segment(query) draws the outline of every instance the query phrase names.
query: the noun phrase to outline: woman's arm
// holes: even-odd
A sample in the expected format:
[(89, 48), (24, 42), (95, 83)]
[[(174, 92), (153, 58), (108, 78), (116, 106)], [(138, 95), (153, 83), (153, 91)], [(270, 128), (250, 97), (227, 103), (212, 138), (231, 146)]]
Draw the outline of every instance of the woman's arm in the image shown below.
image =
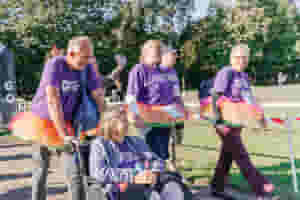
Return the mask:
[(215, 115), (215, 125), (218, 124), (222, 123), (222, 118), (219, 108), (218, 110), (217, 102), (220, 97), (224, 95), (225, 92), (228, 87), (230, 77), (232, 72), (231, 69), (227, 68), (225, 68), (223, 69), (217, 73), (214, 83), (214, 87), (212, 89), (212, 101), (213, 111)]
[(130, 71), (129, 76), (127, 91), (126, 102), (129, 106), (128, 114), (128, 118), (131, 123), (135, 124), (135, 126), (139, 128), (145, 128), (143, 120), (135, 113), (130, 110), (131, 106), (135, 107), (134, 106), (134, 104), (137, 103), (139, 96), (143, 89), (144, 82), (142, 74), (140, 70), (139, 70), (141, 66), (137, 65)]
[(142, 153), (146, 160), (151, 161), (152, 165), (152, 171), (160, 172), (164, 171), (165, 167), (165, 162), (161, 159), (154, 153), (150, 150), (149, 146), (145, 143), (143, 139), (137, 136), (127, 136), (133, 141), (132, 144), (137, 146), (133, 147), (138, 150), (138, 152)]
[(95, 55), (94, 57), (90, 58), (89, 63), (90, 64), (92, 65), (95, 72), (97, 76), (98, 77), (102, 76), (101, 75), (99, 71), (99, 64), (98, 66), (97, 62)]
[(97, 182), (105, 184), (126, 183), (133, 183), (134, 181), (134, 169), (130, 168), (115, 168), (110, 165), (110, 162), (114, 162), (111, 156), (106, 153), (105, 147), (102, 142), (104, 142), (102, 138), (97, 138), (91, 145), (91, 149), (89, 161), (90, 167), (89, 171), (90, 169), (91, 176), (97, 180)]

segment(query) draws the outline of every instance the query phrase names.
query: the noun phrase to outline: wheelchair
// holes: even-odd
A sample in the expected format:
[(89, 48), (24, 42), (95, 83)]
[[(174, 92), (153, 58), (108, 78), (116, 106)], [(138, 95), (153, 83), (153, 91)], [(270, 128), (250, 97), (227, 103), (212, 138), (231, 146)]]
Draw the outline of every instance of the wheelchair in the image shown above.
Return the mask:
[[(94, 178), (90, 176), (89, 169), (89, 164), (90, 146), (91, 142), (95, 139), (95, 136), (89, 136), (86, 142), (82, 143), (73, 143), (72, 147), (74, 153), (77, 153), (79, 162), (79, 174), (82, 179), (82, 181), (84, 189), (86, 196), (86, 200), (112, 200), (112, 199), (109, 194), (105, 191), (104, 186), (104, 185), (97, 182)], [(116, 198), (113, 199), (116, 200), (147, 200), (150, 199), (142, 194), (144, 193), (137, 192), (136, 193), (134, 188), (133, 190), (129, 189), (130, 192), (123, 193), (119, 193)], [(184, 199), (188, 200), (192, 200), (192, 194), (188, 187), (184, 185), (183, 187), (184, 189)]]
[(77, 154), (79, 162), (79, 173), (82, 180), (83, 185), (86, 197), (86, 200), (111, 200), (108, 195), (108, 194), (105, 193), (104, 186), (96, 181), (95, 179), (90, 176), (89, 169), (89, 163), (90, 147), (91, 141), (95, 138), (93, 137), (89, 137), (86, 142), (78, 144), (79, 143), (73, 143), (72, 151)]
[[(104, 186), (103, 184), (97, 183), (97, 182), (94, 178), (90, 176), (89, 169), (89, 163), (90, 145), (92, 140), (95, 139), (95, 136), (91, 136), (93, 137), (88, 137), (87, 142), (79, 144), (77, 143), (73, 143), (72, 148), (74, 153), (77, 153), (79, 162), (79, 172), (82, 179), (82, 181), (86, 197), (86, 200), (112, 200), (112, 199), (109, 194), (105, 192)], [(149, 199), (143, 196), (142, 198), (141, 194), (138, 194), (133, 191), (132, 193), (126, 193), (126, 195), (118, 194), (114, 200), (128, 199), (133, 200), (145, 200)]]

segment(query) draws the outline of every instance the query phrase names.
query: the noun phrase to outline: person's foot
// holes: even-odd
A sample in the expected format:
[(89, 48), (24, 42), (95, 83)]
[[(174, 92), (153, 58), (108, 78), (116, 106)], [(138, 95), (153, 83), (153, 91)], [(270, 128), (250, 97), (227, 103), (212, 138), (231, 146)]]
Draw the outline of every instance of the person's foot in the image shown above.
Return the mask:
[(167, 160), (167, 168), (168, 170), (173, 172), (177, 171), (176, 165), (175, 165), (174, 161), (170, 160)]
[(264, 192), (269, 193), (273, 192), (275, 188), (276, 187), (272, 184), (264, 184), (263, 186)]
[(272, 184), (264, 184), (263, 187), (264, 194), (262, 195), (257, 196), (256, 199), (257, 200), (265, 200), (269, 199), (267, 200), (271, 199), (271, 195), (272, 197), (271, 193), (275, 190), (275, 186)]
[(225, 192), (219, 192), (215, 191), (211, 193), (213, 197), (215, 197), (225, 200), (236, 200), (234, 197), (229, 194)]
[(211, 189), (211, 194), (214, 198), (215, 197), (225, 200), (236, 200), (234, 197), (224, 191), (220, 191), (216, 190), (213, 186)]

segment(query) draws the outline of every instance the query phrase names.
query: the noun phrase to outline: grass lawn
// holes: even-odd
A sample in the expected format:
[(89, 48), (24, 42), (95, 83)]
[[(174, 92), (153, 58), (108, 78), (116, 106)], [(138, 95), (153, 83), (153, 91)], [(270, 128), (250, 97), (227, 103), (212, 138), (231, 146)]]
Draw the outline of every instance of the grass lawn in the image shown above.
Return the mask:
[[(293, 189), (289, 158), (288, 132), (286, 129), (275, 128), (271, 131), (264, 132), (262, 131), (244, 130), (242, 135), (244, 142), (250, 153), (251, 158), (255, 165), (263, 174), (267, 175), (270, 179), (278, 188), (274, 193), (287, 199), (287, 195), (293, 195), (292, 193)], [(178, 147), (178, 157), (185, 160), (184, 165), (183, 172), (188, 179), (197, 184), (206, 185), (208, 184), (213, 174), (217, 159), (218, 159), (220, 141), (212, 128), (205, 122), (188, 122), (185, 127), (185, 132), (184, 145)], [(300, 183), (300, 121), (293, 123), (295, 130), (293, 137), (294, 150), (296, 158), (296, 163), (298, 179)], [(245, 191), (250, 191), (251, 189), (234, 163), (231, 173), (230, 181), (233, 186)], [(279, 117), (287, 112), (290, 117), (298, 113), (296, 109), (289, 109), (277, 108), (275, 109), (267, 109), (266, 111), (269, 116)], [(192, 171), (184, 170), (192, 167)]]

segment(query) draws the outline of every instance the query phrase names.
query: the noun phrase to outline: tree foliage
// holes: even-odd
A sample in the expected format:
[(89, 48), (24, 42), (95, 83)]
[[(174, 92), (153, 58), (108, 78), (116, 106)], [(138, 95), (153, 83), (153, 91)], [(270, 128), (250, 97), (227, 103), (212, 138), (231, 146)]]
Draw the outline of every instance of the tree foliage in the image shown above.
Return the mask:
[[(247, 43), (251, 49), (251, 54), (250, 63), (248, 69), (251, 75), (259, 81), (271, 80), (274, 75), (280, 71), (292, 74), (296, 69), (295, 65), (297, 57), (296, 45), (297, 37), (299, 30), (299, 26), (297, 22), (299, 18), (295, 12), (293, 12), (294, 7), (291, 5), (282, 7), (281, 2), (270, 0), (256, 0), (246, 1), (240, 0), (235, 8), (216, 9), (216, 15), (209, 16), (197, 24), (192, 26), (192, 40), (191, 44), (196, 51), (187, 51), (187, 60), (195, 62), (185, 64), (191, 68), (192, 75), (198, 76), (203, 73), (202, 77), (213, 76), (219, 68), (229, 64), (229, 54), (232, 46), (241, 42)], [(196, 77), (191, 78), (195, 85), (199, 82)], [(198, 59), (190, 59), (196, 57)]]
[(111, 71), (114, 66), (113, 55), (117, 53), (123, 53), (129, 57), (127, 72), (138, 61), (139, 53), (139, 48), (144, 41), (150, 39), (160, 39), (180, 49), (182, 58), (178, 63), (177, 69), (180, 73), (185, 75), (185, 80), (193, 87), (197, 87), (201, 79), (206, 79), (214, 74), (221, 67), (229, 64), (229, 54), (232, 46), (240, 42), (247, 42), (251, 48), (251, 61), (248, 71), (259, 80), (266, 79), (266, 74), (272, 75), (272, 73), (280, 71), (291, 72), (295, 71), (294, 63), (300, 52), (298, 37), (299, 29), (299, 18), (295, 11), (295, 7), (286, 5), (280, 1), (264, 0), (239, 1), (235, 8), (211, 8), (210, 15), (198, 21), (192, 21), (189, 13), (192, 5), (191, 0), (144, 0), (74, 0), (70, 1), (60, 0), (10, 0), (0, 4), (0, 41), (11, 48), (15, 52), (17, 65), (18, 94), (27, 97), (31, 96), (38, 85), (43, 67), (44, 57), (53, 43), (66, 47), (68, 39), (76, 35), (87, 35), (91, 37), (94, 43), (96, 55), (100, 65), (100, 71), (105, 74)]

